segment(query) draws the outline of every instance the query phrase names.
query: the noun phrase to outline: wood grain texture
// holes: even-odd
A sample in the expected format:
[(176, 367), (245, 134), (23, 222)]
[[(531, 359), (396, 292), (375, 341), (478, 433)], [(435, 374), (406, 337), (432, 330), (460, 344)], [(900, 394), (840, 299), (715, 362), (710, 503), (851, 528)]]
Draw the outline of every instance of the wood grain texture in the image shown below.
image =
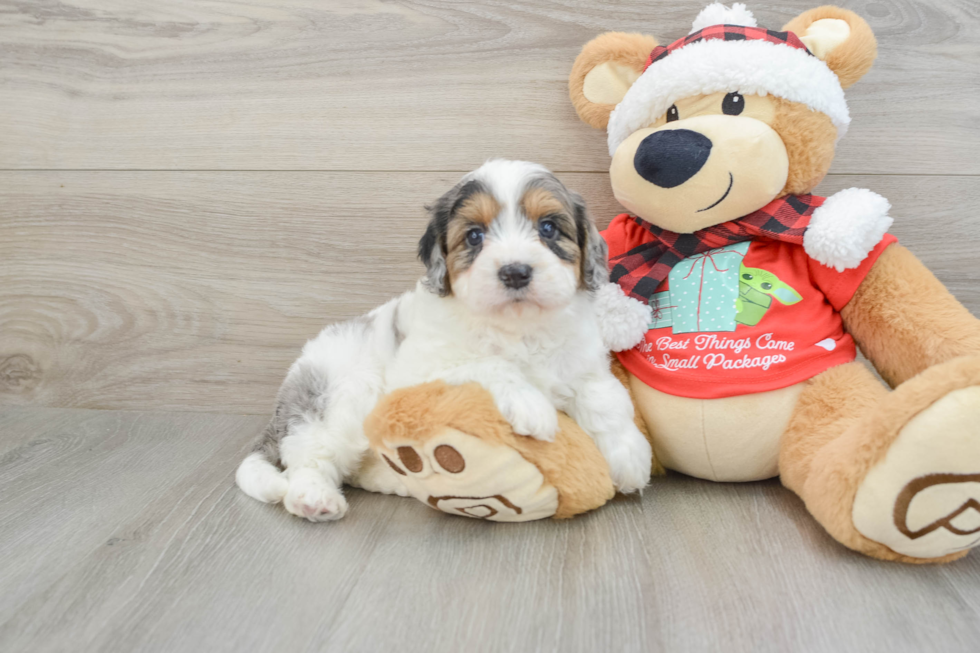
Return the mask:
[[(236, 416), (146, 415), (60, 411), (17, 410), (0, 412), (0, 556), (0, 623), (15, 623), (33, 610), (26, 604), (29, 597), (44, 597), (45, 602), (55, 602), (57, 584), (81, 559), (107, 546), (111, 552), (149, 536), (162, 524), (167, 524), (167, 513), (194, 505), (215, 488), (213, 481), (202, 487), (198, 474), (215, 455), (224, 463), (243, 452), (243, 445), (264, 426), (261, 418)], [(84, 613), (100, 591), (93, 587), (89, 596), (77, 597), (81, 603), (62, 607)], [(3, 650), (26, 650), (0, 644)]]
[(818, 527), (795, 497), (776, 483), (714, 484), (676, 475), (658, 479), (641, 499), (618, 500), (598, 512), (564, 522), (494, 524), (445, 515), (409, 499), (350, 491), (351, 512), (337, 524), (311, 524), (245, 497), (232, 486), (233, 469), (246, 444), (264, 425), (259, 418), (22, 408), (0, 409), (0, 489), (0, 651), (346, 651), (542, 651), (863, 651), (876, 650), (975, 651), (980, 631), (980, 557), (975, 555), (945, 567), (914, 567), (875, 561), (843, 549)]
[[(258, 0), (194, 2), (134, 0), (107, 3), (101, 0), (2, 0), (0, 12), (0, 168), (168, 169), (469, 170), (491, 155), (536, 160), (558, 171), (603, 171), (609, 166), (603, 136), (579, 122), (568, 100), (566, 78), (580, 46), (603, 30), (648, 31), (665, 43), (684, 35), (706, 0), (634, 0), (599, 4), (592, 0), (482, 1), (285, 0), (274, 4)], [(980, 133), (980, 7), (975, 0), (841, 0), (837, 3), (864, 15), (880, 39), (880, 59), (871, 73), (848, 93), (854, 125), (841, 146), (836, 169), (841, 173), (980, 174), (977, 146)], [(749, 3), (763, 25), (778, 28), (800, 12), (820, 4), (811, 0)]]
[[(288, 365), (304, 342), (329, 322), (358, 315), (409, 288), (422, 272), (414, 251), (426, 219), (423, 207), (456, 181), (454, 173), (71, 172), (0, 172), (0, 403), (93, 408), (183, 410), (266, 414)], [(828, 194), (850, 186), (870, 187), (890, 198), (896, 223), (893, 231), (937, 273), (973, 312), (980, 314), (980, 273), (975, 262), (980, 236), (980, 180), (975, 177), (832, 176), (820, 189)], [(603, 173), (562, 173), (567, 185), (582, 192), (603, 225), (619, 210)]]
[[(572, 522), (496, 525), (445, 516), (411, 500), (350, 491), (351, 513), (338, 524), (310, 524), (244, 497), (232, 484), (234, 468), (263, 425), (282, 375), (304, 341), (328, 322), (360, 314), (411, 285), (421, 271), (413, 252), (426, 218), (421, 207), (489, 156), (525, 158), (548, 165), (586, 198), (601, 225), (620, 210), (608, 189), (605, 137), (579, 122), (567, 98), (566, 76), (579, 47), (602, 30), (648, 31), (664, 42), (682, 35), (707, 0), (555, 0), (458, 2), (454, 0), (156, 0), (0, 0), (0, 651), (541, 651), (975, 651), (980, 634), (980, 556), (943, 567), (910, 567), (873, 561), (841, 548), (815, 524), (795, 497), (776, 483), (712, 484), (674, 475), (657, 480), (641, 499), (621, 500)], [(848, 95), (854, 123), (820, 192), (867, 186), (892, 200), (896, 232), (975, 313), (980, 313), (980, 158), (980, 5), (974, 0), (840, 0), (869, 20), (881, 43), (878, 64)], [(750, 2), (761, 23), (776, 28), (817, 1)], [(159, 412), (101, 412), (69, 407), (154, 410)]]

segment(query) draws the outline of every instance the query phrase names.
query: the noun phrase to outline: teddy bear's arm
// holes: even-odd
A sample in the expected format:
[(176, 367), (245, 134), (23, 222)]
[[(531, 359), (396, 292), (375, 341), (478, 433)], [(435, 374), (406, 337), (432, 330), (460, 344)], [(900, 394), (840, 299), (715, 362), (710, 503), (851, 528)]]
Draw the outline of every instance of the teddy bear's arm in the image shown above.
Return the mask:
[(980, 353), (980, 323), (912, 253), (897, 243), (884, 250), (850, 301), (841, 311), (845, 326), (867, 357), (886, 381), (894, 387), (929, 367), (959, 356)]
[(605, 347), (612, 351), (624, 351), (632, 348), (643, 341), (652, 319), (652, 311), (650, 306), (625, 295), (618, 284), (610, 282), (600, 287), (595, 294), (594, 307), (598, 325)]

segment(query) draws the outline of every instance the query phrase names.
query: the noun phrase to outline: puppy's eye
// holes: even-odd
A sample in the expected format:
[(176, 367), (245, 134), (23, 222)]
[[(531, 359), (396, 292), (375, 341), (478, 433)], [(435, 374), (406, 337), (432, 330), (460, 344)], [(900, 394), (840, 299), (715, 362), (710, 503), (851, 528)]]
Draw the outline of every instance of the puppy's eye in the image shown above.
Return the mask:
[(723, 100), (722, 105), (722, 110), (725, 115), (738, 115), (743, 111), (745, 104), (743, 96), (736, 92), (732, 93), (728, 93)]
[(465, 238), (468, 245), (472, 247), (480, 246), (484, 239), (484, 233), (482, 229), (478, 228), (473, 228), (467, 231)]
[(558, 234), (558, 229), (555, 223), (550, 220), (542, 220), (539, 224), (539, 233), (542, 238), (549, 240), (555, 238)]
[(768, 282), (764, 282), (760, 284), (763, 289), (765, 290), (769, 290), (772, 288), (772, 284)]
[(672, 105), (668, 110), (666, 116), (666, 122), (670, 122), (674, 121), (679, 120), (679, 113), (676, 105)]

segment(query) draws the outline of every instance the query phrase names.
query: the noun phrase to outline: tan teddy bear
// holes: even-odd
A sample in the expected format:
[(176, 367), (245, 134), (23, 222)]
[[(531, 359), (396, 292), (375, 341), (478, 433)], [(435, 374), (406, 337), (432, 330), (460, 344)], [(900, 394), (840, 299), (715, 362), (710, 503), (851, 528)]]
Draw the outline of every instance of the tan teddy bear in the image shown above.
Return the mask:
[[(918, 562), (956, 559), (980, 540), (980, 324), (915, 257), (888, 235), (888, 202), (867, 190), (849, 189), (824, 200), (809, 194), (825, 175), (850, 120), (842, 89), (855, 83), (872, 67), (877, 45), (868, 24), (853, 12), (829, 6), (806, 11), (777, 32), (760, 28), (744, 5), (712, 5), (701, 13), (690, 34), (664, 47), (642, 34), (608, 33), (585, 45), (570, 76), (570, 96), (582, 120), (608, 132), (613, 192), (629, 213), (617, 216), (603, 234), (609, 244), (611, 275), (628, 296), (652, 305), (655, 315), (643, 343), (619, 355), (660, 462), (668, 468), (711, 480), (742, 481), (780, 476), (831, 534), (849, 547), (880, 558)], [(855, 356), (855, 342), (894, 390), (888, 391)]]

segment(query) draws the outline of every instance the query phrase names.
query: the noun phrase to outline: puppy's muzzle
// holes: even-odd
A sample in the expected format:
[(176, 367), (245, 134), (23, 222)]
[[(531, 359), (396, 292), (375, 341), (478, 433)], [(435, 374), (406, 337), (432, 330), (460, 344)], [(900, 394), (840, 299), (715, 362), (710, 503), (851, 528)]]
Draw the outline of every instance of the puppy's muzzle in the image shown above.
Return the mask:
[(524, 288), (529, 285), (533, 274), (533, 269), (528, 264), (509, 264), (500, 268), (497, 275), (505, 287), (516, 290)]
[(673, 188), (682, 184), (699, 172), (709, 158), (713, 142), (701, 133), (686, 129), (670, 129), (652, 133), (642, 140), (634, 156), (634, 168), (642, 178), (661, 188)]

